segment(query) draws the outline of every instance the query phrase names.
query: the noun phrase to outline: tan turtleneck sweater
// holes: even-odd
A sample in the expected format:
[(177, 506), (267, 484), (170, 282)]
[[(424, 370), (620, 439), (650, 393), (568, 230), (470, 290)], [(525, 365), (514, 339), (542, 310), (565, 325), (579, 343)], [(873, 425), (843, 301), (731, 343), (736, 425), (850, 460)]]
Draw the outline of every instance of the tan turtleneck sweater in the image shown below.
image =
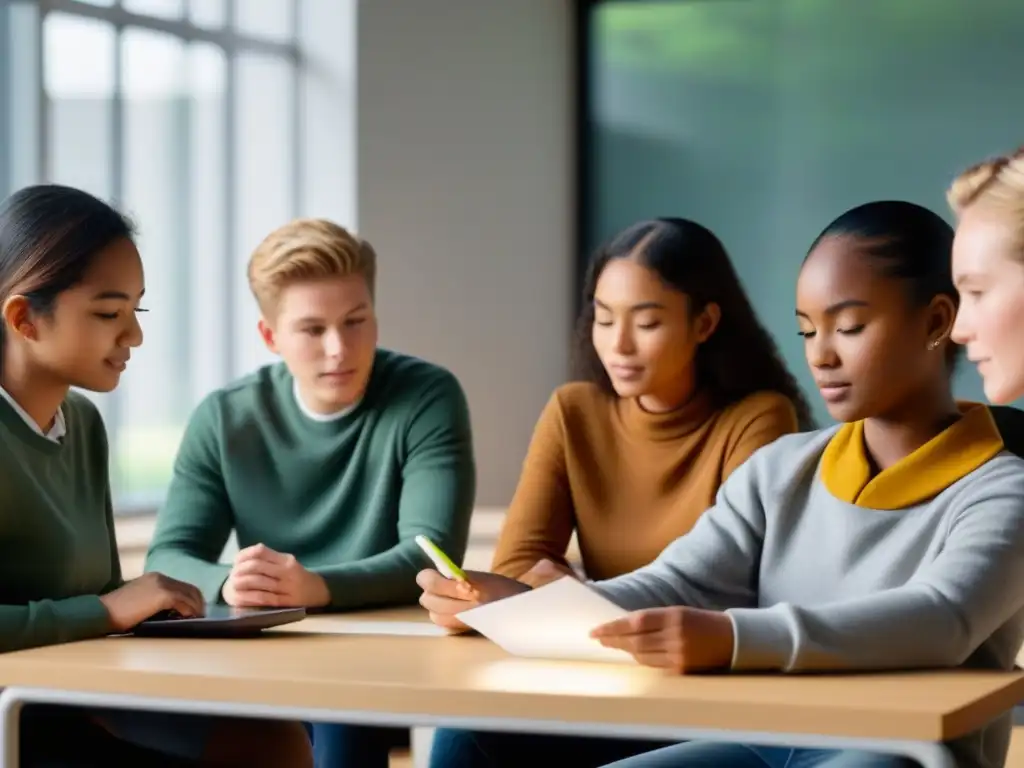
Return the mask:
[(492, 565), (494, 572), (518, 578), (542, 558), (565, 564), (565, 552), (575, 530), (584, 568), (590, 579), (607, 579), (636, 569), (651, 562), (671, 541), (688, 532), (701, 514), (712, 505), (717, 490), (728, 475), (758, 449), (783, 435), (797, 431), (797, 416), (789, 398), (774, 392), (757, 393), (722, 410), (714, 410), (707, 396), (700, 394), (677, 411), (655, 414), (644, 411), (635, 399), (623, 399), (606, 394), (593, 384), (572, 383), (555, 391), (537, 424), (514, 498), (509, 508)]

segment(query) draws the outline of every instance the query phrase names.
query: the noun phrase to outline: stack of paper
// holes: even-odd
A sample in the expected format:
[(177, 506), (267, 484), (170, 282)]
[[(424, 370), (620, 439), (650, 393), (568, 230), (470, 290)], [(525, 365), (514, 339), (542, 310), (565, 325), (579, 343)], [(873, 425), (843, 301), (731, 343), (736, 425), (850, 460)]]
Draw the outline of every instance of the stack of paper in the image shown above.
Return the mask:
[(457, 615), (460, 620), (511, 654), (522, 657), (634, 663), (633, 657), (622, 651), (606, 648), (588, 635), (597, 626), (627, 615), (625, 611), (576, 579), (567, 576), (544, 586), (506, 599), (482, 605)]

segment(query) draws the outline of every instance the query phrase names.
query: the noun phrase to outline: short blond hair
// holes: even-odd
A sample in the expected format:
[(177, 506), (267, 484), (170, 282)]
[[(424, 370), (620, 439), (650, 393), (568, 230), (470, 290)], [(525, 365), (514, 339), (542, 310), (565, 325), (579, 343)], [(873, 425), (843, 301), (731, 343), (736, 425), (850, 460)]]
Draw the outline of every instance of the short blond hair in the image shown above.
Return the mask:
[(370, 243), (341, 226), (325, 219), (313, 218), (300, 218), (292, 221), (271, 232), (256, 248), (250, 258), (247, 271), (250, 287), (262, 312), (273, 311), (283, 290), (293, 283), (333, 277), (360, 275), (365, 278), (372, 297), (375, 289), (376, 255)]
[(956, 215), (961, 216), (969, 207), (982, 206), (1003, 217), (1013, 230), (1015, 239), (1022, 249), (1020, 257), (1024, 262), (1024, 145), (1015, 152), (987, 160), (970, 167), (954, 180), (947, 193), (947, 201)]

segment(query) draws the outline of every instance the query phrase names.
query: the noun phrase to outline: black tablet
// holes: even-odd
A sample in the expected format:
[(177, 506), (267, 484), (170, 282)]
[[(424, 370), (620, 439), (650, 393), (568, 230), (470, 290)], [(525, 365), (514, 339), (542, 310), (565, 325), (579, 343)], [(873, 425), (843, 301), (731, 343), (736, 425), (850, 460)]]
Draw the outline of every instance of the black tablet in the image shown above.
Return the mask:
[(234, 637), (254, 635), (265, 629), (299, 621), (307, 616), (305, 608), (240, 608), (223, 605), (207, 605), (205, 616), (185, 618), (169, 613), (159, 614), (139, 624), (132, 632), (138, 636), (193, 637)]

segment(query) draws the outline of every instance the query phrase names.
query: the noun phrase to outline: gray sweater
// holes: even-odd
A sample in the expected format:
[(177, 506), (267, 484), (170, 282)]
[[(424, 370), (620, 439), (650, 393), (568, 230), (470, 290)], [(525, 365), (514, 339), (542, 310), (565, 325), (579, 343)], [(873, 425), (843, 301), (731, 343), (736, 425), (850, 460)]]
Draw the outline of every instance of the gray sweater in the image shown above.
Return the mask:
[[(597, 590), (627, 610), (676, 605), (726, 611), (735, 627), (734, 670), (822, 671), (962, 667), (1010, 671), (1024, 636), (1024, 461), (1003, 451), (926, 500), (900, 509), (879, 510), (843, 501), (833, 495), (822, 480), (821, 458), (836, 428), (784, 437), (754, 454), (720, 489), (714, 506), (702, 516), (691, 532), (672, 543), (652, 564), (632, 573), (593, 584)], [(992, 768), (1004, 765), (1011, 719), (1007, 716), (950, 745), (962, 766)], [(929, 471), (956, 473), (938, 461)]]

